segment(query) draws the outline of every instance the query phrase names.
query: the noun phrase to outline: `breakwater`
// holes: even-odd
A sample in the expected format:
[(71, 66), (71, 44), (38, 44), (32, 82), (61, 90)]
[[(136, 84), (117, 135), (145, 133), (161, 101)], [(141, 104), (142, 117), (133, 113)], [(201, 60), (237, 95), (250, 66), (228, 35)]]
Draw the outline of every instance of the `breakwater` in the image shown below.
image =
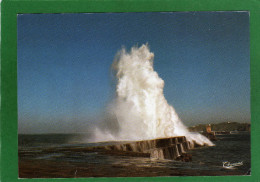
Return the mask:
[(88, 148), (95, 151), (102, 151), (109, 154), (110, 153), (121, 155), (140, 156), (144, 156), (157, 159), (166, 159), (177, 160), (190, 161), (191, 159), (191, 155), (187, 154), (186, 152), (190, 149), (194, 147), (189, 141), (187, 141), (185, 136), (177, 136), (179, 137), (163, 138), (155, 139), (151, 140), (147, 140), (131, 142), (121, 142), (118, 144), (99, 146)]

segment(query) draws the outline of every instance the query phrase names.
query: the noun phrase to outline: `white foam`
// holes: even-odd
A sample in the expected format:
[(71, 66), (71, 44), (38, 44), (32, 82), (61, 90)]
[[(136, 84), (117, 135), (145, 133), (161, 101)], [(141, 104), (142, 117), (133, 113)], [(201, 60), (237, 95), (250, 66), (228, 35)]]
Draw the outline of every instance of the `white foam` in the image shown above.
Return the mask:
[(163, 94), (164, 82), (153, 68), (153, 64), (154, 54), (149, 49), (148, 45), (143, 45), (140, 47), (132, 47), (129, 53), (124, 49), (119, 52), (115, 58), (113, 65), (117, 77), (116, 100), (110, 111), (114, 113), (118, 122), (119, 130), (115, 136), (110, 133), (105, 134), (99, 131), (95, 141), (105, 140), (107, 134), (107, 139), (122, 140), (143, 140), (167, 137), (184, 136), (190, 141), (194, 141), (199, 144), (214, 145), (207, 138), (199, 134), (191, 134), (180, 119), (172, 106), (168, 104)]

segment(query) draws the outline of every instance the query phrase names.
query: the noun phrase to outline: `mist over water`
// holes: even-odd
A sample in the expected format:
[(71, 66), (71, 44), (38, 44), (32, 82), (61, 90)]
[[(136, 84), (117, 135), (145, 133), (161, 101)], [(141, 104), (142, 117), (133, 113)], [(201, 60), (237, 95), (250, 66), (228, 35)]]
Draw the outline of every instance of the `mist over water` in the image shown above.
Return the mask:
[(178, 116), (174, 108), (168, 104), (163, 94), (164, 82), (153, 68), (153, 64), (154, 54), (149, 49), (147, 44), (140, 47), (132, 47), (130, 52), (127, 52), (124, 48), (116, 55), (112, 66), (116, 74), (117, 80), (116, 93), (116, 97), (109, 107), (104, 126), (107, 127), (97, 127), (95, 130), (95, 137), (91, 140), (98, 142), (98, 141), (125, 140), (142, 140), (178, 136), (185, 136), (189, 141), (198, 143), (199, 144), (213, 145), (207, 138), (197, 133), (190, 133)]

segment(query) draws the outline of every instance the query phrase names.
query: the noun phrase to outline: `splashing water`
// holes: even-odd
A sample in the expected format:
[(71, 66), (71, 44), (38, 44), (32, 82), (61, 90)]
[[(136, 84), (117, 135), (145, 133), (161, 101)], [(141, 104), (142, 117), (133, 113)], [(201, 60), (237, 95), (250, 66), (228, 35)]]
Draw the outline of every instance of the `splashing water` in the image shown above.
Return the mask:
[(114, 134), (107, 132), (102, 132), (97, 129), (96, 132), (97, 140), (142, 140), (160, 138), (178, 136), (186, 136), (187, 140), (202, 145), (204, 144), (209, 145), (213, 145), (207, 138), (197, 133), (190, 133), (178, 116), (173, 107), (168, 104), (163, 94), (164, 81), (159, 77), (157, 73), (153, 68), (153, 62), (154, 54), (149, 51), (148, 45), (143, 45), (140, 47), (133, 47), (129, 53), (124, 49), (119, 52), (115, 58), (113, 66), (116, 72), (117, 82), (118, 80), (116, 91), (117, 97), (111, 110), (114, 114), (118, 123), (118, 132)]

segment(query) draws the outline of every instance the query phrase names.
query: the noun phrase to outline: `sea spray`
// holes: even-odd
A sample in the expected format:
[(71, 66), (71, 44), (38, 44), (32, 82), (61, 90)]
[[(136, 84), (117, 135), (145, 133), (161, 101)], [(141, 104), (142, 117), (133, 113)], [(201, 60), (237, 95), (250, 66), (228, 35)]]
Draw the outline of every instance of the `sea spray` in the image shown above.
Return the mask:
[(154, 54), (149, 49), (148, 45), (143, 45), (140, 47), (132, 47), (129, 53), (123, 48), (116, 56), (112, 66), (115, 71), (117, 79), (116, 94), (116, 98), (115, 100), (110, 108), (110, 114), (113, 115), (118, 125), (118, 130), (114, 133), (108, 130), (102, 131), (97, 128), (95, 132), (96, 137), (94, 141), (123, 140), (143, 140), (168, 137), (181, 136), (186, 136), (187, 140), (202, 145), (204, 144), (209, 145), (213, 145), (207, 138), (197, 133), (190, 133), (178, 116), (173, 107), (168, 104), (163, 94), (164, 82), (153, 68), (153, 64)]

